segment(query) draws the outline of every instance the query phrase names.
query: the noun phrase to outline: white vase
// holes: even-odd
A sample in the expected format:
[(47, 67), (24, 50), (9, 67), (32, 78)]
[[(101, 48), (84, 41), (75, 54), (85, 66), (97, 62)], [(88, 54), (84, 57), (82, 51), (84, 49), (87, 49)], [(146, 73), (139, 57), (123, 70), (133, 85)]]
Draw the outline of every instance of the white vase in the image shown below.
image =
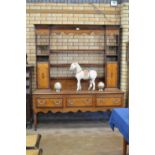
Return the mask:
[(56, 92), (60, 92), (62, 88), (62, 86), (60, 82), (56, 82), (54, 85), (54, 88)]
[(99, 82), (98, 85), (98, 87), (99, 91), (103, 91), (103, 89), (105, 85), (103, 82)]

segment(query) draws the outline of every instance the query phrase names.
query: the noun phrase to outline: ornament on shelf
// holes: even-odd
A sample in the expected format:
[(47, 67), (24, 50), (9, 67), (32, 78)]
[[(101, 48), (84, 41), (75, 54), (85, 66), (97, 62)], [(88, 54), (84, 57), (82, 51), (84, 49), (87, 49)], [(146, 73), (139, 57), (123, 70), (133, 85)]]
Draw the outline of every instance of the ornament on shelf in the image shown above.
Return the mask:
[(77, 91), (78, 91), (82, 90), (81, 83), (82, 78), (84, 80), (89, 80), (90, 82), (88, 90), (95, 90), (95, 80), (97, 77), (97, 72), (94, 70), (83, 70), (81, 67), (77, 62), (73, 62), (70, 66), (70, 70), (72, 71), (76, 71), (75, 77), (77, 80)]
[(103, 89), (105, 85), (103, 82), (99, 82), (98, 85), (98, 87), (99, 91), (103, 91)]
[(56, 92), (60, 92), (62, 88), (62, 86), (60, 82), (56, 82), (54, 85), (54, 88)]

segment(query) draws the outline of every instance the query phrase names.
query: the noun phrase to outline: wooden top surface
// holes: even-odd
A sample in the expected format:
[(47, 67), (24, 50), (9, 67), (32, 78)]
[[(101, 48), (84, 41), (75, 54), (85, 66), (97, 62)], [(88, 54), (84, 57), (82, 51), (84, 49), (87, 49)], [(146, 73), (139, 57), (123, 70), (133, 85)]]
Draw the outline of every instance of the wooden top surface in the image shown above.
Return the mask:
[(37, 90), (33, 91), (33, 94), (39, 95), (40, 94), (45, 94), (46, 96), (46, 94), (50, 95), (48, 94), (56, 95), (60, 95), (67, 94), (65, 95), (69, 94), (78, 95), (87, 94), (91, 95), (89, 94), (107, 94), (105, 93), (110, 94), (108, 93), (112, 94), (121, 93), (125, 93), (119, 89), (115, 88), (116, 89), (107, 89), (109, 88), (106, 89), (102, 91), (94, 90), (96, 91), (90, 91), (86, 90), (88, 91), (85, 90), (77, 92), (76, 90), (64, 90), (66, 91), (62, 90), (61, 92), (55, 92), (54, 90), (48, 89), (35, 89)]

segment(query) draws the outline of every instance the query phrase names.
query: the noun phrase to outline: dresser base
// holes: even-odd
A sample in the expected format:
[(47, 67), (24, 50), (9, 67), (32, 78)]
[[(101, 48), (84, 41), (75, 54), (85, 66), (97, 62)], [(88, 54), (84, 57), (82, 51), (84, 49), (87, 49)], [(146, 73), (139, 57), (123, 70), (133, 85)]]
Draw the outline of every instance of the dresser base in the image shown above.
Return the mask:
[(34, 128), (37, 129), (37, 114), (40, 112), (44, 113), (53, 112), (53, 113), (60, 112), (64, 113), (69, 112), (89, 112), (108, 111), (117, 107), (124, 107), (124, 93), (118, 89), (107, 89), (101, 92), (97, 91), (82, 91), (78, 92), (74, 91), (63, 91), (59, 93), (54, 92), (56, 91), (52, 91), (49, 89), (40, 89), (33, 92), (33, 106), (34, 124)]

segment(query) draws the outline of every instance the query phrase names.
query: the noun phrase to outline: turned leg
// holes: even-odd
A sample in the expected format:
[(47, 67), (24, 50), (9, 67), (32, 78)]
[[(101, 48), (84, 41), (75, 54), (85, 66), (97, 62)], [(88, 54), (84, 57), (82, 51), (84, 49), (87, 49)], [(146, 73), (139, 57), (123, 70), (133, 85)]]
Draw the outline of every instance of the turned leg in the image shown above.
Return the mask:
[(123, 137), (123, 155), (126, 155), (127, 151), (127, 143), (125, 139)]
[(37, 113), (34, 113), (34, 130), (37, 130)]

